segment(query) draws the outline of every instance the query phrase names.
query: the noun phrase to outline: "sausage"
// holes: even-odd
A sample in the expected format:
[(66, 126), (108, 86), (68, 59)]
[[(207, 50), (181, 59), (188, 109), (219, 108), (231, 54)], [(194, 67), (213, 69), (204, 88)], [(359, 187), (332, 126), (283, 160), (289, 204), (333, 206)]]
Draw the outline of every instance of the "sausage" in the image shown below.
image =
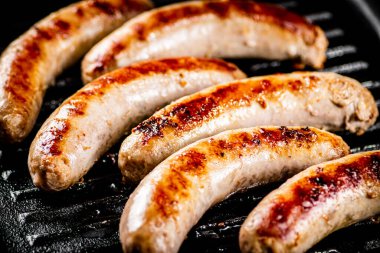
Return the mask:
[(124, 209), (120, 223), (120, 238), (124, 252), (167, 252), (177, 252), (186, 235), (191, 228), (211, 206), (221, 201), (231, 194), (247, 187), (255, 186), (285, 178), (298, 172), (313, 164), (337, 158), (348, 154), (349, 148), (345, 142), (339, 136), (313, 128), (291, 127), (256, 127), (251, 128), (227, 131), (216, 136), (201, 140), (186, 147), (171, 156), (160, 164), (149, 174), (142, 181), (130, 197)]
[(90, 0), (76, 3), (51, 14), (37, 23), (25, 33), (10, 44), (2, 54), (0, 60), (0, 139), (4, 142), (21, 142), (30, 132), (37, 118), (45, 91), (59, 73), (64, 69), (76, 61), (97, 42), (113, 30), (120, 26), (128, 19), (150, 8), (151, 4), (149, 0)]
[(251, 213), (241, 227), (239, 240), (242, 252), (253, 252), (257, 253), (268, 252), (278, 253), (283, 252), (295, 253), (304, 252), (330, 233), (376, 214), (380, 212), (380, 151), (372, 151), (347, 156), (343, 158), (313, 166), (294, 176), (277, 189), (265, 197)]
[(131, 135), (126, 138), (120, 149), (118, 162), (121, 171), (128, 181), (134, 182), (138, 181), (165, 158), (181, 148), (195, 141), (215, 134), (225, 130), (263, 125), (308, 125), (330, 130), (345, 129), (361, 134), (376, 121), (378, 110), (374, 99), (369, 91), (354, 80), (337, 74), (331, 73), (297, 72), (297, 73), (272, 75), (235, 81), (231, 83), (218, 85), (180, 99), (162, 109), (133, 129)]
[(65, 101), (46, 121), (37, 134), (30, 148), (28, 162), (29, 170), (35, 185), (46, 190), (56, 191), (65, 189), (75, 183), (88, 171), (98, 158), (135, 124), (139, 122), (147, 115), (152, 114), (155, 110), (176, 98), (215, 84), (245, 77), (243, 73), (234, 65), (221, 60), (184, 57), (186, 58), (166, 59), (138, 63), (109, 73), (86, 85)]
[(167, 57), (187, 56), (233, 58), (257, 57), (268, 59), (299, 59), (304, 63), (320, 69), (326, 58), (325, 54), (328, 42), (322, 30), (305, 19), (278, 6), (247, 1), (190, 1), (171, 5), (149, 11), (131, 20), (96, 45), (85, 57), (82, 63), (82, 78), (87, 82), (110, 70), (130, 64), (137, 61)]

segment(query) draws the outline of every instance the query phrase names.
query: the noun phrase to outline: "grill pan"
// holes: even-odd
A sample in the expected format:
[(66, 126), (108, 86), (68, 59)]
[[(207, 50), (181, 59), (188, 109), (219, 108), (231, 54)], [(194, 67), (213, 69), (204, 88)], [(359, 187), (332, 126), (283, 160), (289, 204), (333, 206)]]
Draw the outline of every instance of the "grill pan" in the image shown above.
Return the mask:
[[(82, 182), (63, 192), (53, 193), (42, 192), (33, 186), (27, 168), (27, 156), (30, 143), (36, 132), (47, 117), (63, 100), (81, 87), (79, 62), (56, 79), (55, 86), (48, 90), (38, 121), (29, 138), (21, 144), (13, 146), (6, 145), (0, 146), (0, 240), (1, 252), (102, 252), (106, 251), (121, 252), (118, 236), (118, 227), (120, 215), (133, 187), (121, 184), (121, 176), (117, 167), (117, 156), (118, 144), (99, 160)], [(294, 1), (272, 0), (271, 2), (280, 4), (289, 9), (303, 15), (323, 28), (330, 42), (324, 71), (332, 71), (358, 79), (370, 89), (380, 107), (380, 76), (379, 65), (380, 25), (376, 11), (380, 9), (380, 4), (374, 0), (309, 1), (305, 0)], [(236, 194), (209, 210), (195, 227), (191, 231), (179, 252), (239, 252), (238, 243), (238, 234), (240, 226), (248, 214), (264, 196), (280, 184), (276, 183), (262, 187), (254, 188)], [(38, 0), (34, 1), (16, 1), (2, 5), (0, 21), (1, 32), (0, 45), (1, 50), (38, 20), (51, 12), (69, 4), (74, 0), (49, 1)], [(309, 251), (314, 253), (359, 252), (380, 252), (380, 217), (374, 217), (334, 233), (319, 243)], [(242, 60), (228, 59), (236, 64), (250, 76), (295, 71), (293, 63), (289, 61), (266, 61), (254, 59), (246, 59)], [(362, 136), (355, 136), (346, 132), (338, 132), (352, 148), (352, 152), (380, 149), (380, 120)], [(156, 0), (156, 5), (160, 6), (173, 2)]]

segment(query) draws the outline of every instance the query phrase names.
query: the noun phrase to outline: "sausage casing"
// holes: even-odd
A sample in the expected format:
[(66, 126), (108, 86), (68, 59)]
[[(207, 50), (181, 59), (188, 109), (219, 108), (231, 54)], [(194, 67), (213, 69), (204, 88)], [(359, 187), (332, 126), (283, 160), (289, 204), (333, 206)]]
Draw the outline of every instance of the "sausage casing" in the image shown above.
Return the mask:
[(152, 7), (149, 0), (90, 0), (76, 3), (51, 14), (37, 23), (19, 38), (12, 42), (2, 54), (0, 60), (0, 139), (6, 142), (20, 142), (30, 133), (38, 115), (46, 89), (63, 70), (76, 61), (103, 37), (121, 25), (128, 19)]
[(90, 169), (97, 159), (133, 126), (165, 104), (179, 97), (212, 85), (245, 77), (245, 76), (235, 65), (219, 60), (184, 57), (186, 58), (166, 59), (138, 63), (106, 74), (83, 87), (59, 106), (45, 122), (37, 134), (30, 148), (28, 162), (30, 172), (35, 185), (46, 190), (64, 190), (76, 182)]
[(159, 8), (145, 13), (131, 20), (96, 45), (85, 57), (82, 63), (82, 76), (84, 81), (90, 81), (103, 73), (119, 67), (125, 66), (137, 61), (167, 57), (191, 56), (204, 57), (239, 58), (254, 57), (270, 59), (289, 59), (298, 58), (304, 63), (317, 68), (322, 67), (326, 57), (327, 40), (322, 30), (305, 19), (278, 6), (248, 1), (188, 1)]
[(344, 129), (361, 134), (377, 120), (378, 112), (376, 103), (370, 92), (355, 80), (333, 73), (297, 72), (289, 74), (281, 74), (251, 78), (214, 86), (180, 99), (162, 109), (133, 129), (131, 135), (127, 137), (120, 148), (119, 157), (119, 167), (126, 178), (131, 181), (138, 181), (165, 158), (181, 148), (195, 141), (215, 134), (230, 129), (263, 125), (307, 125), (332, 130)]
[(252, 252), (259, 253), (266, 252), (283, 253), (288, 252), (293, 253), (304, 252), (330, 233), (359, 221), (380, 213), (380, 151), (372, 151), (345, 156), (347, 157), (313, 166), (301, 172), (290, 179), (277, 189), (265, 197), (252, 212), (243, 224), (240, 231), (240, 247), (243, 252)]
[(130, 197), (123, 211), (120, 224), (120, 238), (124, 252), (161, 252), (169, 253), (177, 251), (191, 228), (211, 206), (221, 201), (234, 192), (244, 188), (278, 180), (292, 175), (313, 164), (337, 158), (348, 154), (349, 148), (345, 142), (339, 136), (313, 128), (291, 127), (256, 127), (252, 128), (227, 131), (218, 135), (198, 141), (180, 150), (161, 163), (149, 174), (142, 181)]

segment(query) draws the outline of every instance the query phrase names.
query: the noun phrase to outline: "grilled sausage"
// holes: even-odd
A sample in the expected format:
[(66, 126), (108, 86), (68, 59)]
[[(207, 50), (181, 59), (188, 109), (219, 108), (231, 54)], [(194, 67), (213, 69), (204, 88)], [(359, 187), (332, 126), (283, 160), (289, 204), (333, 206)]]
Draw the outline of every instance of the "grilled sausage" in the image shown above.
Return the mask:
[(126, 20), (151, 7), (149, 0), (90, 0), (76, 3), (51, 14), (36, 24), (7, 47), (0, 59), (0, 139), (7, 142), (20, 142), (29, 134), (37, 118), (45, 91), (59, 73), (65, 68), (80, 58), (94, 44), (113, 30), (123, 24)]
[(290, 127), (257, 127), (252, 128), (228, 131), (207, 139), (201, 140), (177, 152), (160, 164), (148, 175), (144, 179), (130, 197), (123, 211), (120, 224), (120, 238), (124, 252), (176, 252), (192, 226), (198, 221), (208, 208), (235, 192), (244, 188), (278, 180), (294, 174), (309, 166), (320, 162), (337, 158), (348, 154), (349, 150), (348, 146), (339, 136), (320, 130), (312, 128)]
[(240, 232), (240, 245), (242, 252), (253, 252), (257, 253), (270, 252), (276, 253), (285, 252), (293, 253), (304, 252), (330, 233), (376, 214), (380, 212), (380, 151), (371, 151), (347, 156), (343, 158), (313, 166), (309, 168), (290, 179), (279, 188), (264, 198), (248, 217), (242, 226)]
[(302, 72), (298, 73), (258, 77), (215, 86), (183, 98), (176, 101), (159, 111), (132, 130), (132, 134), (126, 138), (121, 147), (119, 154), (119, 167), (126, 178), (132, 182), (141, 180), (147, 173), (168, 156), (183, 147), (195, 141), (215, 134), (225, 130), (262, 125), (308, 125), (333, 130), (344, 128), (353, 132), (362, 133), (375, 122), (378, 112), (376, 104), (371, 94), (355, 80), (332, 73), (321, 73)]
[(235, 66), (220, 60), (188, 58), (180, 58), (178, 59), (166, 59), (135, 64), (107, 74), (88, 84), (65, 101), (46, 121), (37, 134), (31, 146), (29, 156), (29, 169), (35, 185), (46, 190), (61, 190), (67, 188), (79, 180), (90, 168), (98, 158), (124, 134), (127, 130), (160, 107), (176, 98), (196, 91), (208, 86), (246, 76)]
[(147, 12), (131, 20), (95, 46), (85, 57), (82, 63), (82, 76), (84, 81), (89, 81), (106, 72), (141, 60), (168, 57), (186, 56), (236, 58), (247, 57), (256, 57), (270, 59), (288, 59), (299, 58), (303, 63), (308, 64), (316, 68), (321, 68), (325, 60), (325, 53), (327, 46), (327, 40), (323, 32), (320, 28), (309, 23), (305, 19), (278, 6), (247, 1), (193, 1), (175, 4)]

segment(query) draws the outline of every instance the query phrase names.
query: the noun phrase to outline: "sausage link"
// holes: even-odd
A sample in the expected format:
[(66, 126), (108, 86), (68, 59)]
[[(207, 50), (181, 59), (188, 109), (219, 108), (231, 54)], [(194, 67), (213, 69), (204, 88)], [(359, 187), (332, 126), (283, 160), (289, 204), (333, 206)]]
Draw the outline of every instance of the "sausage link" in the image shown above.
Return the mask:
[(317, 26), (311, 24), (305, 19), (278, 6), (248, 1), (190, 1), (171, 5), (147, 12), (131, 20), (99, 43), (86, 55), (82, 63), (82, 76), (84, 81), (90, 81), (98, 76), (115, 68), (122, 67), (137, 61), (167, 57), (192, 56), (198, 57), (247, 58), (255, 57), (269, 59), (299, 59), (304, 63), (320, 69), (326, 58), (325, 54), (328, 42), (322, 30)]
[(53, 112), (40, 129), (31, 145), (28, 162), (30, 172), (35, 185), (46, 190), (63, 190), (75, 183), (90, 169), (97, 159), (133, 126), (139, 122), (145, 117), (174, 99), (212, 85), (245, 77), (243, 73), (234, 65), (219, 60), (184, 57), (186, 58), (166, 59), (135, 64), (107, 74), (88, 84), (78, 91)]
[(76, 3), (51, 14), (37, 23), (25, 33), (9, 45), (0, 57), (0, 140), (7, 142), (21, 142), (31, 131), (37, 118), (46, 89), (63, 70), (76, 61), (92, 47), (98, 41), (132, 17), (152, 7), (149, 0), (90, 0)]
[(142, 179), (146, 174), (167, 157), (181, 148), (197, 140), (216, 134), (225, 130), (263, 125), (307, 125), (332, 130), (344, 129), (361, 134), (377, 120), (378, 112), (376, 103), (370, 92), (355, 80), (333, 73), (297, 72), (290, 74), (282, 74), (258, 77), (235, 81), (231, 83), (218, 85), (180, 99), (162, 109), (133, 129), (131, 135), (127, 137), (120, 148), (119, 157), (119, 167), (124, 176), (130, 181), (136, 182)]
[(242, 189), (286, 178), (314, 164), (344, 156), (349, 153), (349, 147), (339, 136), (313, 128), (291, 127), (256, 127), (245, 129), (227, 131), (218, 135), (196, 142), (182, 149), (164, 161), (145, 177), (130, 197), (124, 209), (120, 223), (120, 238), (124, 252), (135, 252), (168, 253), (177, 252), (186, 235), (191, 228), (211, 206), (221, 201), (231, 194)]
[(277, 189), (264, 198), (250, 214), (242, 226), (240, 232), (240, 247), (243, 252), (249, 252), (262, 253), (266, 252), (281, 253), (292, 253), (305, 252), (324, 237), (337, 230), (372, 216), (380, 212), (380, 151), (371, 151), (347, 156), (340, 159), (316, 165), (309, 168), (294, 176)]

